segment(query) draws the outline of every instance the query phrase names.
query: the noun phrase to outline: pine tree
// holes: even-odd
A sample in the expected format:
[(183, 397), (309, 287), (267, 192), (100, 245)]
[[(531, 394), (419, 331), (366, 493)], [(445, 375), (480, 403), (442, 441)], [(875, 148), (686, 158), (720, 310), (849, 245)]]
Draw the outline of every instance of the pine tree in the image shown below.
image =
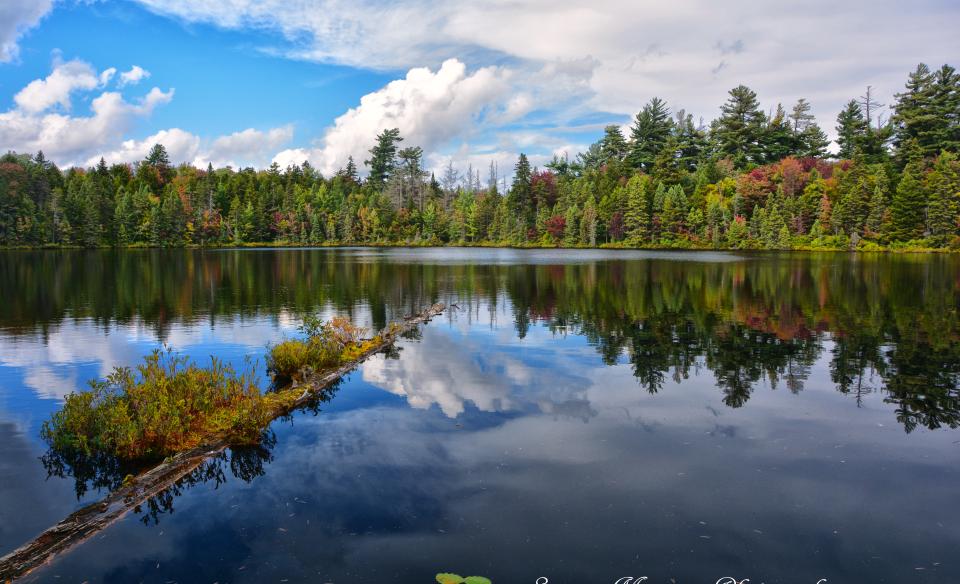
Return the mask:
[(658, 155), (665, 145), (673, 130), (673, 122), (670, 116), (670, 111), (663, 100), (655, 96), (646, 104), (636, 116), (631, 130), (630, 147), (628, 162), (631, 167), (640, 169), (649, 173)]
[(808, 125), (799, 136), (796, 154), (802, 157), (825, 158), (827, 155), (827, 149), (830, 143), (829, 139), (820, 127), (816, 123)]
[(891, 227), (889, 235), (891, 240), (895, 241), (904, 242), (919, 238), (923, 235), (925, 221), (924, 214), (926, 207), (927, 199), (918, 163), (909, 163), (905, 169), (902, 177), (894, 195), (891, 207)]
[(759, 162), (774, 163), (795, 154), (799, 144), (793, 132), (792, 125), (788, 122), (786, 113), (781, 104), (778, 104), (776, 112), (769, 120), (761, 135)]
[(888, 203), (885, 189), (879, 184), (875, 186), (873, 195), (871, 198), (869, 212), (866, 223), (865, 234), (876, 236), (881, 233), (884, 228), (884, 224)]
[(762, 143), (766, 120), (765, 116), (760, 110), (756, 94), (746, 86), (741, 85), (729, 91), (730, 98), (721, 108), (722, 115), (714, 124), (712, 133), (720, 154), (730, 157), (737, 168), (742, 168), (752, 163), (761, 163), (763, 159)]
[(532, 173), (529, 161), (525, 154), (521, 153), (516, 164), (513, 182), (508, 195), (508, 201), (509, 209), (516, 221), (514, 237), (519, 240), (526, 239), (527, 231), (533, 224), (534, 212), (532, 201)]
[(836, 129), (838, 137), (837, 142), (839, 146), (838, 157), (842, 159), (850, 159), (854, 157), (861, 146), (867, 131), (867, 124), (860, 106), (856, 100), (850, 100), (838, 116)]
[(732, 248), (743, 248), (747, 246), (749, 242), (749, 232), (744, 217), (739, 215), (735, 215), (728, 225), (726, 236), (727, 245)]
[(695, 125), (692, 116), (683, 110), (678, 110), (671, 135), (673, 144), (668, 140), (664, 147), (670, 146), (674, 149), (677, 160), (677, 166), (689, 172), (695, 172), (709, 150), (709, 142), (703, 128)]
[(815, 123), (815, 117), (811, 112), (812, 107), (804, 98), (800, 98), (791, 111), (789, 118), (791, 125), (791, 131), (796, 136), (800, 135), (811, 125)]
[(666, 243), (676, 240), (678, 235), (684, 230), (684, 220), (688, 213), (687, 198), (685, 193), (680, 185), (674, 185), (668, 189), (664, 198), (663, 207), (661, 214), (662, 227), (661, 236), (662, 241)]
[(932, 137), (936, 143), (938, 151), (947, 151), (960, 154), (960, 75), (954, 67), (945, 64), (935, 73), (935, 84), (933, 90), (933, 106), (938, 122)]
[(926, 177), (927, 189), (929, 196), (929, 202), (927, 214), (927, 229), (940, 245), (948, 243), (958, 232), (960, 207), (960, 166), (955, 155), (949, 152), (945, 152), (939, 157), (932, 170)]
[(896, 112), (893, 119), (895, 126), (895, 143), (902, 165), (907, 163), (902, 149), (909, 141), (914, 141), (923, 156), (931, 156), (937, 153), (939, 145), (937, 139), (945, 120), (938, 119), (934, 99), (936, 78), (927, 65), (922, 63), (909, 75), (905, 91), (896, 95)]
[(627, 143), (623, 136), (619, 127), (615, 125), (607, 125), (604, 130), (604, 136), (601, 141), (601, 153), (605, 164), (621, 162), (625, 159), (629, 151)]
[(627, 197), (627, 208), (625, 216), (625, 220), (627, 235), (630, 241), (637, 244), (643, 243), (649, 240), (652, 204), (651, 195), (651, 181), (648, 176), (638, 174), (630, 178), (626, 185)]
[(165, 148), (162, 144), (157, 143), (152, 147), (143, 163), (146, 166), (154, 170), (159, 178), (159, 183), (155, 186), (158, 190), (171, 180), (173, 173), (169, 156)]
[(403, 140), (398, 128), (385, 129), (377, 135), (374, 147), (369, 150), (372, 157), (364, 162), (370, 169), (367, 183), (377, 190), (381, 190), (391, 175), (396, 165), (397, 145)]
[(580, 233), (581, 243), (595, 247), (597, 242), (597, 224), (598, 216), (596, 206), (596, 202), (591, 194), (587, 199), (581, 219), (580, 228)]

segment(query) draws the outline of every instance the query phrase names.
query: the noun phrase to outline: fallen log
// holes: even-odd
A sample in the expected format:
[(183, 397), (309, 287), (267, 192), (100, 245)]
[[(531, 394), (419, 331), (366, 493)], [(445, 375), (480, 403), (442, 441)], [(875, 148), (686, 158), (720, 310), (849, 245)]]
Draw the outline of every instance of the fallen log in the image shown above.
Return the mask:
[[(208, 440), (198, 447), (169, 457), (159, 464), (139, 474), (101, 500), (78, 510), (28, 543), (0, 558), (0, 582), (10, 582), (51, 561), (57, 555), (72, 549), (121, 518), (129, 511), (151, 498), (156, 496), (196, 469), (207, 459), (222, 452), (231, 445), (227, 437), (217, 436)], [(304, 406), (372, 355), (392, 345), (399, 336), (430, 320), (445, 311), (445, 304), (438, 303), (389, 327), (378, 336), (379, 341), (369, 346), (353, 360), (334, 369), (306, 375), (302, 382), (283, 388), (283, 392), (298, 391), (299, 396), (291, 400), (284, 400), (272, 413), (273, 419), (290, 413)]]

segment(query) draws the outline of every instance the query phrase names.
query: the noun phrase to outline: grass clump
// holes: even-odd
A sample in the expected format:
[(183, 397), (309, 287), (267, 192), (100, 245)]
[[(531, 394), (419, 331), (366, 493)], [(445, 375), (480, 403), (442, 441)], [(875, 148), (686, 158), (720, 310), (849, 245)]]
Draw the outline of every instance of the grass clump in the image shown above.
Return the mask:
[(344, 317), (335, 317), (327, 323), (314, 316), (306, 318), (299, 328), (304, 335), (305, 339), (289, 339), (272, 346), (268, 352), (267, 361), (268, 370), (278, 379), (300, 379), (309, 371), (319, 371), (333, 368), (357, 358), (371, 346), (377, 342), (378, 338), (363, 340), (366, 329), (352, 324), (350, 320)]
[(254, 443), (270, 419), (270, 411), (251, 375), (237, 374), (233, 368), (212, 357), (210, 367), (200, 367), (187, 358), (175, 355), (170, 351), (155, 350), (135, 371), (119, 366), (104, 380), (91, 381), (89, 391), (72, 393), (67, 396), (63, 408), (42, 425), (41, 435), (54, 450), (88, 456), (105, 453), (123, 459), (156, 459), (197, 446), (207, 437), (224, 434), (237, 443)]

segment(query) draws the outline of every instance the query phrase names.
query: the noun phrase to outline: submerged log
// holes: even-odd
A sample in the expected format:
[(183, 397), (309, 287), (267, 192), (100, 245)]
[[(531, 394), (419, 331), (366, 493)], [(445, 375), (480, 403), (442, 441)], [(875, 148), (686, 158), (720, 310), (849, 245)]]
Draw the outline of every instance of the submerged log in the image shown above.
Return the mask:
[[(102, 499), (75, 512), (28, 543), (0, 558), (0, 582), (10, 582), (51, 561), (58, 554), (68, 551), (123, 517), (127, 512), (172, 486), (199, 467), (205, 460), (224, 451), (231, 445), (226, 437), (218, 436), (193, 449), (169, 457), (159, 464), (141, 473)], [(311, 374), (295, 387), (300, 394), (294, 399), (286, 401), (273, 412), (274, 419), (304, 406), (372, 355), (392, 345), (399, 336), (425, 323), (445, 310), (445, 304), (438, 303), (391, 326), (380, 334), (377, 342), (370, 345), (354, 359), (334, 369)], [(282, 391), (292, 391), (292, 386)]]

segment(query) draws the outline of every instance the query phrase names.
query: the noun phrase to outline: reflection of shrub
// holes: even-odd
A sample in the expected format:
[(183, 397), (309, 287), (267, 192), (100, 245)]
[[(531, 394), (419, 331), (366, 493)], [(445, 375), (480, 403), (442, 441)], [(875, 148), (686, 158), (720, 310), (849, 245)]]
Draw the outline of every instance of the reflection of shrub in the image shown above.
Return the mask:
[(249, 376), (237, 374), (232, 368), (212, 357), (210, 367), (201, 368), (188, 359), (156, 350), (136, 368), (136, 375), (130, 368), (117, 368), (104, 380), (91, 382), (89, 391), (68, 394), (62, 409), (43, 425), (41, 435), (55, 450), (85, 454), (106, 453), (125, 459), (157, 458), (198, 445), (204, 437), (223, 433), (238, 442), (254, 442), (270, 417), (259, 390)]
[(315, 371), (334, 368), (342, 363), (355, 359), (377, 340), (367, 341), (361, 340), (367, 329), (353, 325), (348, 318), (336, 317), (327, 323), (312, 316), (306, 318), (300, 329), (306, 336), (306, 340), (287, 340), (271, 347), (267, 357), (268, 370), (280, 378), (292, 379), (300, 376), (305, 368), (309, 367)]

